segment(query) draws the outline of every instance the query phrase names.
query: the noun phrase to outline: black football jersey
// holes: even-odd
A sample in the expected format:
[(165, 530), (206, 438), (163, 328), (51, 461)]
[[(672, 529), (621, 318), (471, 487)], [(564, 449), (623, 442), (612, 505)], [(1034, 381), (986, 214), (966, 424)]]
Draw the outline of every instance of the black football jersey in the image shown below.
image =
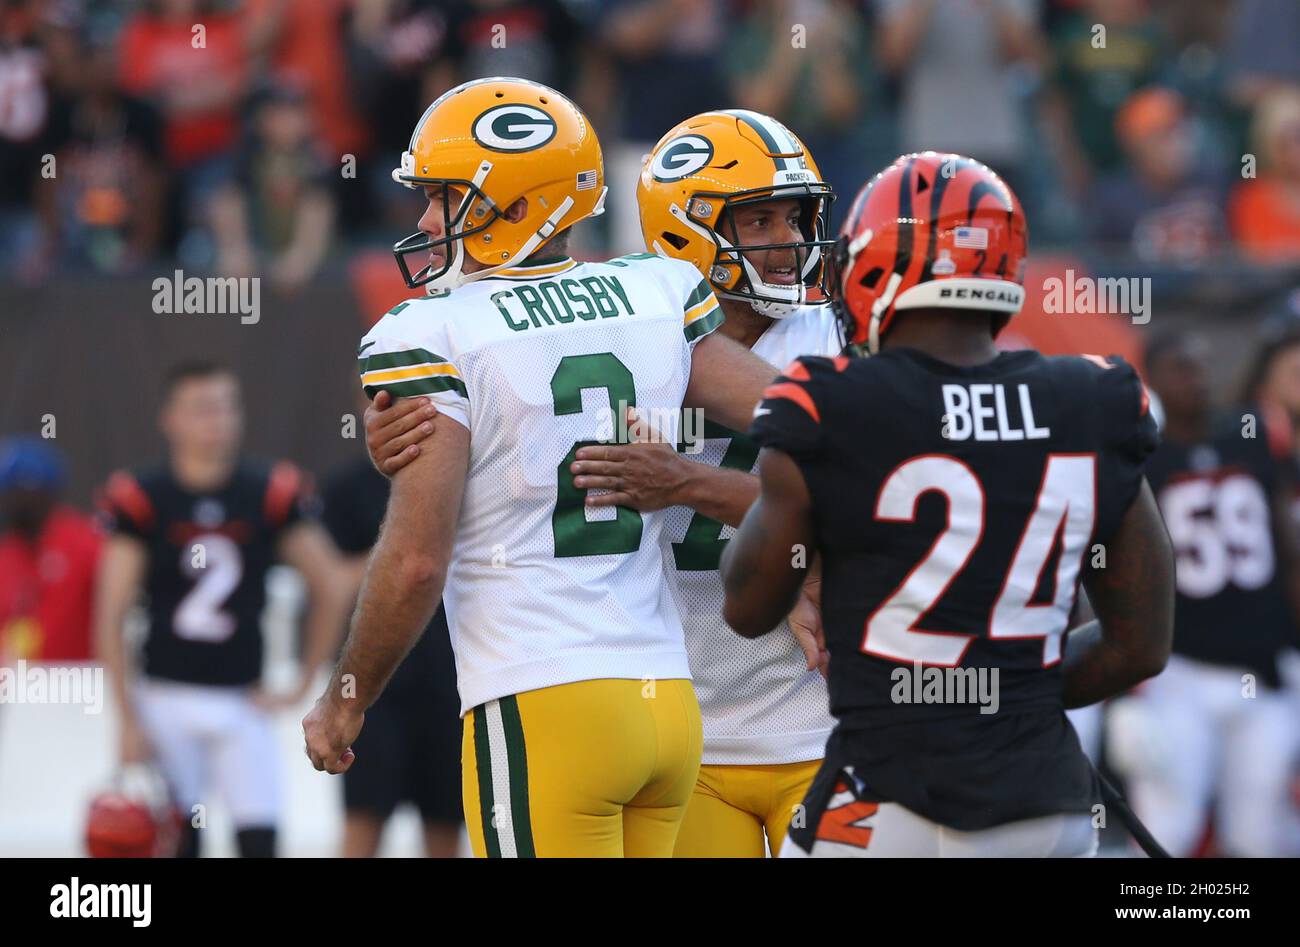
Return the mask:
[(109, 479), (100, 503), (110, 530), (137, 538), (148, 546), (148, 568), (144, 584), (150, 625), (143, 649), (143, 672), (150, 677), (207, 685), (247, 686), (261, 677), (263, 644), (260, 622), (265, 602), (265, 577), (276, 556), (276, 544), (283, 533), (305, 516), (314, 514), (314, 499), (305, 478), (295, 466), (282, 462), (269, 466), (246, 462), (239, 464), (224, 487), (196, 494), (182, 487), (166, 465), (137, 473), (117, 472)]
[(1096, 799), (1095, 777), (1064, 714), (1060, 670), (1064, 636), (1083, 567), (1097, 557), (1136, 495), (1156, 434), (1141, 383), (1132, 368), (1118, 358), (1046, 357), (1032, 351), (1007, 352), (981, 367), (954, 367), (911, 349), (889, 349), (869, 359), (800, 358), (768, 389), (750, 433), (760, 445), (789, 453), (799, 466), (812, 499), (818, 548), (823, 556), (822, 614), (828, 647), (831, 711), (840, 720), (827, 754), (841, 756), (864, 786), (866, 798), (898, 802), (941, 824), (969, 831), (1043, 814), (1087, 809)]
[(1284, 584), (1273, 513), (1275, 499), (1289, 496), (1294, 479), (1289, 424), (1253, 405), (1229, 413), (1202, 443), (1164, 442), (1148, 462), (1148, 475), (1174, 546), (1177, 564), (1174, 651), (1196, 660), (1254, 671), (1267, 686), (1280, 686), (1276, 656), (1296, 640), (1295, 621)]

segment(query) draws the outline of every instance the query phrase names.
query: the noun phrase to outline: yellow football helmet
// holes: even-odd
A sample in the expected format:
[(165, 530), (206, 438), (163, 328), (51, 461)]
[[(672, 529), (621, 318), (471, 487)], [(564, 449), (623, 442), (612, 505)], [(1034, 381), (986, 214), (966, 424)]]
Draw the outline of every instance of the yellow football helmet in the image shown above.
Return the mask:
[[(581, 220), (602, 213), (606, 191), (601, 148), (595, 131), (582, 111), (564, 95), (544, 85), (524, 79), (495, 77), (469, 81), (448, 91), (431, 104), (417, 124), (399, 168), (391, 172), (394, 180), (414, 189), (431, 185), (443, 188), (444, 235), (436, 240), (421, 232), (410, 235), (392, 248), (409, 287), (455, 288), (521, 262), (555, 234)], [(445, 262), (438, 268), (427, 262), (412, 276), (404, 256), (446, 245)], [(509, 221), (503, 213), (520, 198), (527, 198), (527, 212), (519, 221)], [(465, 253), (488, 268), (464, 273)], [(451, 186), (464, 193), (453, 208)]]
[[(825, 257), (834, 243), (829, 234), (829, 209), (834, 197), (804, 144), (779, 121), (756, 112), (738, 109), (707, 112), (685, 120), (666, 134), (644, 161), (638, 188), (641, 227), (648, 250), (690, 262), (711, 282), (718, 297), (748, 301), (758, 313), (780, 319), (804, 305), (827, 303)], [(737, 247), (728, 236), (730, 213), (739, 205), (792, 197), (800, 200), (802, 242)], [(792, 286), (766, 283), (741, 250), (794, 249), (799, 277)]]

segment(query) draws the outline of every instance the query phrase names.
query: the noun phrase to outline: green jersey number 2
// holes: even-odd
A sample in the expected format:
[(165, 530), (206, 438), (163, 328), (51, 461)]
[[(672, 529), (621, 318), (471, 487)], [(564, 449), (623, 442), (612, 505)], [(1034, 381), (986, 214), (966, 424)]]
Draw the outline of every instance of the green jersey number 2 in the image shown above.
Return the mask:
[[(631, 553), (639, 549), (644, 525), (640, 513), (626, 507), (614, 507), (615, 518), (590, 522), (586, 517), (586, 490), (577, 488), (570, 468), (579, 448), (612, 441), (584, 440), (575, 443), (557, 467), (557, 502), (552, 518), (555, 554), (557, 558)], [(608, 395), (613, 430), (617, 433), (625, 427), (619, 423), (620, 406), (635, 407), (636, 397), (634, 380), (631, 372), (613, 353), (604, 353), (563, 357), (551, 380), (555, 416), (580, 414), (582, 410), (582, 389), (603, 387)]]
[[(722, 552), (729, 540), (721, 538), (724, 523), (697, 512), (692, 517), (682, 541), (671, 543), (675, 567), (680, 571), (713, 571), (719, 568)], [(703, 437), (707, 439), (730, 439), (720, 463), (719, 467), (750, 472), (758, 457), (760, 447), (745, 435), (710, 421), (704, 422)]]

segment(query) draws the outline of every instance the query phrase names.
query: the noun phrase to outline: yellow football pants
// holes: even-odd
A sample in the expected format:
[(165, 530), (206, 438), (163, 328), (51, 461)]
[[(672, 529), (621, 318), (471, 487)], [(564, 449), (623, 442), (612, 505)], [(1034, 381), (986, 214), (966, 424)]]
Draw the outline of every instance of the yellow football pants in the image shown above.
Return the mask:
[(464, 717), (462, 763), (464, 811), (472, 849), (475, 857), (671, 857), (681, 821), (696, 781), (702, 750), (702, 723), (693, 687), (688, 680), (654, 681), (603, 679), (558, 685), (495, 700), (475, 708)]
[(703, 765), (678, 836), (674, 857), (765, 857), (764, 836), (775, 858), (779, 853), (793, 814), (800, 805), (822, 761), (813, 761), (776, 765)]

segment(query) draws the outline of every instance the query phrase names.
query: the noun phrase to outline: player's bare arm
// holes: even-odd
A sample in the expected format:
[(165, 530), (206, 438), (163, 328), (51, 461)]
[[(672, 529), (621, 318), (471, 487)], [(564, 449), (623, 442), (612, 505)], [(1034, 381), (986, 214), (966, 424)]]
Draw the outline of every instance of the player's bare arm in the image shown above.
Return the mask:
[(442, 592), (467, 476), (470, 439), (468, 430), (450, 418), (438, 417), (429, 447), (401, 475), (394, 478), (383, 529), (372, 553), (347, 641), (327, 688), (303, 722), (308, 754), (317, 769), (340, 774), (352, 764), (350, 745), (360, 731), (366, 710), (378, 697), (386, 683), (432, 617)]
[(645, 513), (681, 504), (730, 526), (738, 526), (760, 491), (758, 478), (746, 472), (692, 462), (681, 455), (671, 445), (659, 442), (593, 446), (580, 449), (572, 466), (576, 486), (581, 489), (604, 489), (612, 492), (588, 496), (588, 506), (625, 506)]
[(380, 391), (364, 413), (367, 451), (374, 467), (386, 476), (391, 477), (421, 453), (420, 442), (433, 435), (432, 421), (437, 414), (437, 408), (430, 399), (419, 397), (394, 399), (388, 391)]
[(815, 549), (811, 501), (804, 479), (793, 459), (782, 451), (764, 448), (759, 457), (759, 474), (763, 491), (745, 516), (738, 531), (723, 552), (720, 565), (726, 596), (723, 615), (728, 624), (743, 637), (755, 638), (772, 630), (793, 610)]
[(737, 526), (759, 493), (759, 478), (747, 472), (697, 463), (680, 454), (672, 444), (629, 409), (627, 419), (631, 443), (624, 445), (595, 445), (578, 450), (571, 468), (578, 489), (602, 489), (610, 492), (587, 496), (587, 506), (623, 506), (646, 512), (682, 505), (728, 525)]
[(777, 375), (777, 370), (740, 344), (717, 331), (698, 341), (693, 351), (690, 377), (682, 407), (702, 409), (708, 419), (736, 430), (746, 430), (764, 390)]
[(1172, 648), (1174, 596), (1174, 561), (1172, 548), (1152, 492), (1145, 480), (1106, 550), (1106, 567), (1086, 570), (1083, 582), (1097, 619), (1069, 634), (1063, 665), (1063, 694), (1066, 708), (1085, 706), (1115, 695), (1162, 671)]
[(136, 717), (131, 696), (132, 671), (124, 639), (124, 623), (127, 612), (140, 593), (148, 563), (147, 549), (141, 541), (129, 536), (113, 535), (106, 539), (96, 577), (94, 631), (97, 654), (106, 671), (121, 716), (120, 757), (122, 763), (140, 762), (150, 756), (147, 741)]
[(298, 571), (305, 583), (308, 597), (308, 608), (304, 621), (304, 643), (299, 685), (290, 693), (280, 696), (270, 702), (274, 706), (295, 705), (307, 695), (316, 672), (335, 653), (350, 600), (350, 587), (346, 580), (344, 564), (325, 530), (316, 522), (302, 521), (291, 527), (279, 541), (278, 555), (281, 561)]

